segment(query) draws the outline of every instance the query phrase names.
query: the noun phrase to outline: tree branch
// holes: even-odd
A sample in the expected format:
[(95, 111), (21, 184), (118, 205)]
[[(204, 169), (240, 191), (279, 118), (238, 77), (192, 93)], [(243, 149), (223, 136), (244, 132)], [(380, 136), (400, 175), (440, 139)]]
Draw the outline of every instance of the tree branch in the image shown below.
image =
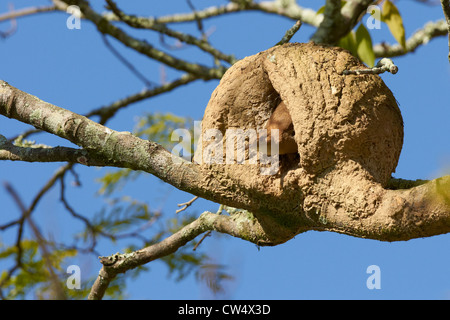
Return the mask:
[(13, 118), (68, 140), (82, 147), (87, 154), (78, 158), (77, 162), (86, 165), (90, 165), (92, 160), (96, 164), (140, 170), (150, 173), (179, 189), (207, 199), (232, 206), (237, 204), (252, 203), (256, 206), (260, 201), (254, 198), (255, 192), (245, 188), (219, 193), (215, 191), (223, 189), (219, 181), (215, 180), (208, 184), (203, 183), (207, 180), (204, 174), (211, 175), (216, 169), (216, 174), (220, 175), (223, 169), (219, 164), (208, 173), (201, 172), (200, 166), (173, 155), (155, 142), (144, 140), (134, 136), (128, 132), (117, 132), (80, 115), (71, 112), (40, 100), (34, 96), (21, 91), (0, 80), (0, 113), (6, 117)]
[[(114, 131), (84, 117), (42, 101), (9, 85), (0, 80), (0, 114), (27, 123), (68, 140), (82, 147), (90, 154), (94, 154), (97, 159), (104, 159), (104, 165), (129, 168), (150, 173), (179, 189), (218, 203), (251, 211), (249, 221), (259, 225), (261, 232), (248, 234), (245, 229), (223, 230), (232, 235), (263, 245), (274, 245), (287, 241), (297, 234), (309, 230), (326, 230), (375, 239), (393, 241), (446, 233), (450, 231), (450, 176), (441, 178), (407, 190), (386, 190), (379, 184), (367, 179), (364, 172), (351, 168), (353, 180), (347, 180), (345, 185), (341, 179), (333, 179), (334, 175), (344, 176), (351, 175), (347, 172), (341, 172), (336, 168), (327, 176), (318, 178), (313, 185), (308, 185), (306, 189), (296, 185), (281, 187), (275, 175), (268, 183), (273, 183), (273, 190), (269, 191), (267, 186), (251, 185), (227, 166), (219, 164), (198, 165), (174, 156), (155, 142), (140, 139), (128, 133)], [(309, 206), (317, 202), (317, 208)], [(313, 210), (318, 215), (310, 215)], [(293, 197), (298, 202), (292, 203)], [(333, 189), (336, 195), (330, 194)]]
[(331, 44), (332, 45), (352, 30), (359, 20), (362, 14), (366, 12), (367, 8), (374, 0), (348, 0), (341, 10), (341, 1), (337, 0), (327, 0), (323, 16), (324, 16), (323, 20), (311, 38), (311, 40), (317, 43)]
[(49, 273), (49, 279), (52, 288), (54, 292), (54, 298), (60, 300), (67, 298), (62, 285), (58, 278), (51, 256), (50, 252), (47, 246), (47, 242), (38, 227), (30, 216), (30, 211), (27, 210), (23, 202), (20, 198), (18, 194), (14, 189), (9, 183), (5, 183), (5, 188), (14, 200), (21, 211), (23, 216), (30, 226), (33, 233), (40, 248), (44, 263)]
[(64, 162), (75, 163), (79, 162), (88, 165), (101, 166), (106, 164), (100, 159), (95, 159), (95, 157), (90, 157), (86, 151), (67, 147), (54, 147), (42, 146), (40, 145), (27, 147), (21, 146), (17, 146), (9, 142), (4, 136), (0, 135), (0, 160), (22, 161), (29, 162)]
[(151, 20), (149, 19), (126, 14), (118, 8), (114, 2), (110, 0), (106, 0), (114, 14), (122, 21), (133, 28), (153, 30), (158, 32), (175, 38), (183, 42), (193, 45), (206, 52), (210, 54), (217, 59), (225, 61), (233, 65), (237, 60), (233, 55), (227, 55), (212, 47), (209, 43), (202, 39), (198, 39), (194, 36), (173, 30), (164, 25), (160, 23), (155, 23), (155, 20)]
[(383, 58), (372, 68), (361, 69), (355, 70), (345, 70), (341, 73), (344, 75), (348, 75), (352, 74), (356, 75), (369, 74), (380, 74), (385, 72), (389, 72), (395, 75), (398, 71), (398, 67), (394, 64), (392, 60), (387, 58)]
[(56, 172), (50, 179), (43, 187), (34, 198), (30, 206), (21, 212), (22, 213), (20, 218), (2, 227), (1, 229), (5, 229), (5, 227), (9, 227), (14, 225), (18, 225), (18, 228), (16, 240), (16, 246), (17, 250), (16, 259), (16, 264), (12, 267), (9, 270), (5, 277), (0, 282), (0, 288), (7, 282), (16, 270), (23, 267), (22, 263), (22, 259), (23, 249), (21, 244), (22, 240), (24, 224), (27, 219), (29, 219), (32, 213), (36, 207), (39, 202), (48, 190), (49, 190), (53, 187), (57, 180), (61, 178), (65, 173), (67, 171), (71, 169), (73, 165), (71, 164), (67, 164), (59, 168)]
[(110, 282), (114, 279), (117, 274), (122, 273), (175, 252), (181, 247), (199, 235), (207, 231), (212, 230), (228, 234), (256, 243), (267, 240), (261, 226), (253, 220), (248, 219), (248, 213), (244, 211), (230, 216), (219, 215), (209, 212), (204, 212), (194, 221), (160, 242), (156, 244), (134, 252), (126, 254), (121, 254), (117, 253), (108, 257), (100, 257), (100, 260), (103, 265), (87, 299), (94, 300), (102, 299)]
[(447, 24), (444, 20), (440, 20), (435, 22), (429, 22), (421, 29), (415, 32), (406, 42), (406, 50), (399, 44), (390, 45), (385, 43), (378, 44), (374, 46), (374, 53), (377, 58), (384, 57), (394, 57), (403, 55), (407, 53), (413, 52), (421, 45), (425, 45), (432, 39), (436, 37), (446, 35), (448, 31), (447, 30)]
[(276, 45), (281, 45), (290, 41), (290, 40), (300, 28), (302, 24), (303, 23), (299, 20), (289, 29), (288, 29), (283, 37)]
[(99, 124), (105, 124), (107, 120), (114, 116), (116, 112), (129, 105), (133, 103), (147, 99), (163, 93), (168, 92), (180, 86), (185, 85), (194, 81), (198, 80), (199, 78), (191, 74), (184, 74), (179, 78), (173, 81), (151, 89), (145, 89), (140, 92), (119, 100), (109, 105), (98, 108), (93, 110), (87, 114), (86, 113), (86, 117), (100, 116)]
[[(342, 26), (343, 22), (343, 18), (341, 14), (341, 0), (327, 0), (325, 5), (325, 9), (323, 14), (324, 18), (319, 26), (316, 31), (311, 38), (311, 40), (317, 43), (324, 43), (331, 44), (335, 43), (338, 39), (333, 40), (333, 38), (337, 38), (332, 34), (340, 31), (338, 29), (347, 29)], [(340, 25), (340, 28), (336, 27)]]
[(450, 1), (448, 0), (441, 0), (441, 4), (443, 9), (444, 15), (446, 19), (447, 26), (448, 40), (449, 49), (448, 58), (450, 63)]
[[(89, 118), (95, 116), (99, 116), (100, 118), (98, 122), (104, 125), (110, 119), (120, 110), (132, 104), (170, 91), (180, 86), (185, 85), (194, 81), (199, 80), (199, 78), (190, 74), (185, 74), (173, 81), (151, 89), (147, 88), (138, 93), (126, 97), (118, 100), (108, 105), (100, 107), (84, 115)], [(32, 134), (43, 132), (38, 129), (31, 129), (18, 136), (8, 139), (9, 143), (17, 139), (24, 139)], [(102, 165), (99, 161), (96, 165)]]
[(106, 35), (102, 34), (101, 33), (102, 39), (105, 45), (110, 51), (125, 67), (129, 69), (131, 73), (132, 73), (145, 84), (146, 87), (149, 88), (153, 87), (152, 82), (149, 80), (122, 55), (119, 53), (109, 41)]
[(129, 35), (125, 32), (112, 24), (105, 18), (93, 10), (86, 1), (82, 0), (60, 1), (69, 5), (77, 5), (80, 9), (84, 17), (94, 23), (101, 33), (110, 35), (126, 46), (150, 58), (163, 63), (175, 69), (187, 72), (205, 80), (214, 79), (220, 79), (226, 70), (224, 67), (210, 68), (200, 64), (191, 63), (177, 58), (155, 48), (144, 40), (139, 40)]
[(37, 13), (53, 12), (57, 10), (56, 5), (52, 5), (50, 6), (30, 7), (12, 11), (0, 15), (0, 22), (12, 19), (14, 19), (27, 16), (29, 15), (33, 15)]
[(258, 11), (283, 16), (295, 20), (300, 20), (304, 23), (317, 27), (322, 20), (322, 15), (317, 15), (315, 10), (299, 6), (295, 1), (286, 2), (274, 0), (275, 1), (268, 1), (256, 2), (250, 1), (245, 3), (245, 5), (239, 3), (231, 2), (226, 5), (214, 7), (210, 7), (202, 10), (199, 10), (194, 13), (190, 13), (171, 15), (154, 18), (147, 18), (151, 20), (154, 19), (155, 22), (164, 24), (169, 23), (177, 23), (193, 21), (197, 19), (206, 19), (226, 14), (247, 11)]
[[(318, 194), (322, 194), (319, 212), (322, 217), (323, 226), (314, 230), (332, 231), (364, 238), (375, 239), (383, 241), (398, 241), (449, 233), (450, 229), (450, 175), (430, 181), (409, 181), (396, 179), (387, 187), (397, 190), (384, 189), (379, 186), (356, 179), (352, 182), (354, 186), (338, 182), (336, 186), (325, 179), (315, 187), (319, 188)], [(346, 190), (346, 194), (336, 203), (332, 196), (326, 195), (328, 191), (336, 188)], [(356, 212), (352, 206), (361, 200), (368, 209), (363, 213), (358, 211), (363, 208), (356, 204)]]
[[(227, 216), (205, 212), (196, 220), (159, 243), (128, 254), (118, 254), (101, 258), (102, 268), (88, 299), (101, 299), (109, 285), (116, 275), (172, 253), (202, 233), (213, 230), (231, 235), (259, 245), (275, 245), (286, 241), (306, 230), (331, 231), (361, 237), (386, 241), (405, 240), (450, 232), (450, 176), (409, 185), (404, 189), (393, 183), (386, 188), (375, 182), (358, 166), (327, 169), (309, 181), (296, 180), (294, 184), (283, 186), (284, 176), (266, 180), (270, 188), (260, 185), (259, 181), (250, 183), (236, 174), (224, 164), (201, 166), (174, 156), (155, 142), (140, 139), (128, 133), (114, 131), (85, 117), (42, 101), (0, 80), (0, 114), (34, 126), (72, 142), (84, 149), (61, 147), (23, 147), (11, 144), (0, 134), (0, 159), (27, 161), (63, 161), (128, 168), (145, 171), (180, 189), (213, 201), (246, 209), (233, 211)], [(94, 12), (86, 1), (55, 1), (55, 7), (62, 11), (66, 3), (79, 5), (84, 16), (95, 24), (100, 32), (111, 35), (127, 46), (188, 74), (170, 84), (140, 93), (108, 107), (91, 111), (90, 116), (99, 115), (103, 123), (123, 106), (138, 99), (181, 85), (200, 78), (207, 79), (220, 78), (225, 69), (192, 64), (155, 49), (144, 41), (137, 40), (111, 24), (108, 19)], [(333, 43), (352, 28), (371, 1), (363, 0), (349, 0), (341, 10), (341, 1), (328, 0), (324, 15), (318, 15), (312, 12), (309, 18), (299, 17), (306, 12), (293, 1), (277, 1), (257, 3), (250, 1), (230, 3), (222, 13), (253, 10), (275, 13), (297, 19), (312, 24), (323, 21), (313, 38), (318, 42)], [(68, 164), (59, 171), (40, 192), (31, 206), (15, 224), (20, 224), (19, 244), (24, 221), (42, 196), (73, 164)], [(202, 14), (212, 16), (220, 11), (218, 7), (214, 13), (208, 9), (191, 13), (193, 20), (201, 19)], [(167, 28), (156, 31), (183, 37)], [(352, 177), (344, 182), (336, 177)], [(64, 199), (64, 184), (62, 180), (62, 199)], [(72, 210), (74, 216), (83, 219)], [(20, 248), (18, 265), (20, 266)]]

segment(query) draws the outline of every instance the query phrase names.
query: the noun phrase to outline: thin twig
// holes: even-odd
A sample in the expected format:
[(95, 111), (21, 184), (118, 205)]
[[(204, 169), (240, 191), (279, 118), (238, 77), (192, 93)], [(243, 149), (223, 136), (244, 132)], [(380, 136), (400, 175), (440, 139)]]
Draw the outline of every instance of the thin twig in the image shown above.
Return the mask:
[(126, 14), (118, 8), (116, 4), (111, 0), (106, 0), (110, 8), (117, 17), (131, 27), (141, 29), (147, 29), (155, 31), (162, 35), (166, 35), (177, 39), (182, 42), (193, 45), (210, 54), (215, 58), (225, 61), (231, 64), (235, 63), (238, 60), (232, 55), (227, 55), (212, 47), (206, 40), (206, 34), (203, 33), (203, 29), (201, 29), (202, 35), (202, 39), (199, 39), (191, 35), (170, 29), (165, 25), (160, 23), (156, 23), (154, 19), (144, 18)]
[[(92, 243), (88, 251), (93, 252), (97, 242), (95, 235), (94, 228), (90, 222), (87, 218), (75, 212), (75, 211), (69, 204), (65, 197), (65, 189), (64, 176), (60, 176), (60, 200), (63, 204), (65, 208), (73, 217), (82, 221), (83, 221), (87, 229), (89, 229), (91, 232), (92, 239)], [(102, 230), (98, 230), (97, 233), (102, 233)]]
[[(14, 34), (17, 29), (17, 22), (15, 18), (10, 18), (11, 20), (11, 26), (9, 30), (2, 32), (0, 32), (0, 37), (5, 38)], [(12, 3), (9, 3), (9, 8), (11, 12), (14, 12), (14, 7)]]
[(286, 31), (285, 35), (283, 37), (275, 46), (284, 44), (290, 41), (291, 39), (300, 28), (302, 24), (302, 23), (299, 19), (290, 29)]
[(8, 139), (8, 142), (14, 143), (13, 142), (18, 139), (22, 141), (23, 140), (27, 138), (29, 136), (36, 133), (41, 133), (44, 131), (37, 129), (30, 129), (21, 134)]
[(392, 60), (387, 58), (384, 58), (379, 61), (375, 67), (366, 69), (350, 70), (344, 70), (342, 74), (347, 75), (354, 74), (352, 75), (371, 74), (380, 74), (385, 72), (389, 72), (395, 75), (398, 71), (398, 67), (394, 64)]
[[(208, 230), (210, 231), (207, 231), (195, 246), (194, 245), (193, 250), (194, 252), (201, 243), (202, 243), (205, 238), (210, 236), (212, 232), (212, 230)], [(225, 207), (224, 205), (220, 205), (216, 213), (217, 215), (221, 215)]]
[(15, 145), (9, 142), (5, 137), (0, 134), (0, 160), (22, 161), (29, 162), (66, 162), (77, 163), (81, 159), (87, 159), (85, 164), (89, 164), (87, 160), (89, 158), (87, 152), (80, 149), (73, 149), (75, 148), (56, 146), (58, 147), (51, 147), (44, 145), (35, 145), (27, 146)]
[(149, 241), (142, 235), (142, 231), (143, 231), (153, 225), (155, 221), (159, 218), (160, 214), (156, 213), (149, 221), (142, 226), (135, 229), (137, 230), (132, 232), (121, 234), (114, 234), (106, 232), (105, 231), (95, 227), (90, 221), (89, 219), (76, 212), (70, 205), (67, 200), (65, 196), (65, 187), (64, 176), (61, 176), (60, 179), (61, 183), (60, 196), (60, 200), (63, 204), (66, 209), (73, 217), (82, 221), (85, 225), (87, 230), (89, 230), (92, 238), (92, 245), (87, 249), (82, 249), (89, 252), (95, 252), (95, 248), (97, 243), (96, 235), (98, 234), (104, 237), (114, 241), (125, 238), (137, 238), (141, 239), (145, 243)]
[(377, 58), (386, 57), (392, 57), (405, 55), (407, 53), (414, 52), (419, 46), (427, 44), (431, 39), (448, 34), (448, 29), (447, 24), (445, 20), (438, 20), (440, 21), (430, 22), (426, 23), (423, 28), (419, 29), (406, 40), (406, 47), (404, 48), (399, 44), (392, 44), (382, 43), (374, 45), (374, 53)]
[(192, 250), (195, 251), (196, 251), (197, 247), (202, 243), (205, 238), (211, 236), (212, 231), (210, 230), (206, 232), (203, 236), (195, 245)]
[(244, 238), (254, 243), (268, 243), (269, 240), (262, 231), (261, 226), (248, 218), (248, 214), (242, 214), (238, 213), (233, 217), (218, 214), (224, 208), (221, 204), (217, 213), (208, 212), (204, 212), (195, 220), (163, 240), (159, 242), (139, 250), (125, 254), (116, 253), (108, 257), (101, 257), (100, 260), (103, 265), (95, 282), (91, 289), (88, 299), (93, 300), (102, 299), (109, 285), (116, 275), (158, 259), (173, 253), (190, 241), (206, 231), (213, 230), (242, 238), (243, 230), (246, 230)]
[(165, 64), (175, 69), (187, 72), (205, 80), (220, 79), (226, 71), (226, 67), (211, 68), (201, 64), (191, 63), (185, 60), (177, 58), (167, 53), (157, 49), (144, 40), (140, 40), (128, 34), (123, 30), (110, 23), (107, 19), (93, 10), (87, 2), (78, 0), (72, 2), (77, 5), (78, 5), (85, 18), (89, 20), (96, 25), (100, 32), (104, 34), (108, 34), (115, 38), (126, 46), (152, 59)]
[(198, 199), (198, 196), (195, 196), (194, 198), (189, 201), (184, 203), (178, 204), (178, 208), (179, 207), (185, 206), (183, 208), (176, 210), (176, 214), (177, 213), (181, 212), (187, 209), (194, 201)]
[(449, 54), (448, 55), (449, 63), (450, 61), (450, 1), (448, 0), (441, 0), (441, 3), (446, 20), (447, 24), (448, 36)]
[(24, 224), (26, 219), (30, 216), (36, 206), (45, 193), (53, 186), (59, 177), (73, 166), (69, 163), (68, 165), (61, 167), (56, 173), (46, 184), (38, 193), (33, 200), (29, 208), (25, 210), (22, 209), (26, 208), (22, 205), (21, 207), (22, 214), (21, 218), (14, 224), (19, 224), (19, 229), (17, 233), (16, 244), (17, 251), (16, 258), (16, 265), (10, 269), (7, 275), (0, 284), (0, 289), (17, 269), (23, 267), (21, 262), (23, 250), (21, 244)]
[(106, 35), (102, 33), (101, 35), (103, 41), (105, 45), (113, 54), (120, 61), (139, 79), (145, 84), (147, 88), (151, 88), (155, 86), (156, 85), (149, 80), (141, 73), (123, 56), (114, 48), (108, 40)]
[(196, 9), (190, 0), (186, 0), (188, 5), (192, 11), (194, 15), (197, 26), (197, 28), (201, 34), (204, 41), (206, 41), (206, 36), (204, 32), (203, 24), (202, 20), (197, 13), (197, 11)]
[(156, 23), (178, 23), (194, 21), (198, 18), (202, 19), (202, 20), (237, 12), (248, 11), (258, 11), (286, 17), (295, 20), (300, 20), (304, 23), (317, 27), (321, 22), (323, 18), (323, 15), (317, 15), (315, 10), (299, 6), (295, 1), (289, 2), (287, 6), (286, 6), (284, 1), (274, 0), (276, 1), (247, 2), (243, 5), (239, 3), (231, 2), (225, 5), (219, 6), (215, 6), (196, 11), (196, 13), (185, 13), (156, 17), (158, 18), (153, 18)]
[(55, 5), (50, 5), (52, 6), (31, 7), (21, 9), (17, 10), (10, 10), (10, 12), (0, 15), (0, 22), (4, 21), (18, 18), (23, 17), (28, 15), (32, 15), (37, 13), (48, 12), (56, 11), (57, 9)]
[(115, 254), (109, 257), (99, 257), (103, 265), (98, 276), (91, 289), (88, 299), (91, 300), (100, 300), (104, 295), (110, 283), (115, 277), (119, 273), (123, 272), (141, 265), (168, 255), (173, 253), (200, 234), (206, 231), (204, 225), (197, 219), (177, 232), (166, 238), (160, 242), (145, 248), (129, 254)]
[(191, 74), (184, 74), (179, 78), (173, 81), (151, 89), (145, 89), (138, 93), (134, 94), (122, 99), (116, 101), (110, 105), (101, 107), (97, 109), (93, 110), (84, 116), (89, 118), (93, 116), (100, 116), (99, 124), (104, 124), (118, 112), (118, 111), (131, 104), (172, 90), (178, 87), (200, 79), (196, 76)]
[(75, 180), (73, 183), (74, 186), (80, 187), (82, 185), (80, 180), (79, 177), (78, 173), (72, 168), (68, 171), (73, 174), (73, 176)]
[(27, 209), (17, 193), (14, 189), (11, 184), (5, 182), (4, 185), (6, 190), (11, 196), (14, 200), (22, 213), (22, 217), (28, 222), (35, 237), (39, 247), (42, 253), (42, 258), (46, 266), (49, 273), (50, 280), (52, 287), (55, 291), (55, 299), (65, 299), (66, 297), (64, 290), (55, 272), (50, 253), (47, 247), (47, 242), (37, 226), (31, 218), (30, 214), (31, 212), (31, 207)]

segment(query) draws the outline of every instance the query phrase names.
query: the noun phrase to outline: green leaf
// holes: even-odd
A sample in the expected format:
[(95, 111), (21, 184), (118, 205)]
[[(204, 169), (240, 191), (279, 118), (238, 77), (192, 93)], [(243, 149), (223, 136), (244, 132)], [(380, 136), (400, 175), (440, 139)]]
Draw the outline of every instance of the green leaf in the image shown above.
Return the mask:
[(120, 232), (124, 232), (132, 228), (135, 228), (139, 225), (144, 225), (152, 219), (158, 219), (160, 215), (159, 211), (151, 211), (149, 207), (146, 203), (138, 201), (126, 196), (124, 196), (119, 198), (111, 199), (109, 207), (104, 208), (95, 214), (91, 222), (93, 229), (87, 230), (81, 235), (86, 240), (89, 233), (101, 231), (114, 235)]
[(105, 195), (109, 195), (118, 190), (122, 188), (126, 184), (124, 183), (132, 179), (137, 178), (140, 172), (135, 172), (130, 169), (126, 168), (124, 169), (120, 169), (111, 172), (107, 172), (104, 176), (96, 179), (101, 185), (99, 192), (99, 194)]
[(319, 8), (316, 13), (318, 15), (319, 14), (323, 14), (324, 10), (325, 10), (325, 6), (323, 6)]
[(386, 0), (383, 4), (381, 16), (383, 21), (387, 24), (389, 28), (391, 33), (400, 45), (405, 49), (406, 47), (405, 31), (402, 19), (400, 14), (396, 6), (390, 1)]
[(355, 56), (357, 56), (357, 48), (356, 44), (355, 33), (352, 31), (350, 31), (347, 35), (341, 38), (338, 42), (338, 46), (345, 49), (349, 51)]
[(368, 31), (361, 23), (356, 32), (352, 31), (345, 36), (340, 39), (338, 43), (339, 46), (350, 51), (353, 55), (358, 57), (365, 63), (370, 67), (373, 67), (375, 62), (375, 55), (373, 49), (371, 37)]
[(147, 114), (141, 118), (138, 122), (134, 132), (140, 138), (154, 141), (160, 144), (168, 150), (174, 143), (171, 139), (171, 135), (175, 129), (193, 129), (193, 121), (184, 117), (180, 117), (170, 113), (154, 113), (152, 114)]
[(373, 49), (371, 37), (368, 31), (363, 24), (361, 24), (356, 31), (355, 35), (356, 45), (356, 49), (358, 57), (365, 63), (370, 67), (373, 67), (375, 63), (375, 55)]
[(371, 5), (367, 8), (366, 13), (367, 13), (375, 19), (375, 20), (383, 22), (383, 18), (381, 15), (381, 9), (376, 5)]
[[(0, 278), (2, 285), (2, 293), (5, 299), (11, 300), (24, 299), (26, 295), (33, 292), (36, 298), (44, 298), (54, 297), (54, 290), (55, 282), (51, 278), (48, 267), (49, 263), (57, 277), (61, 279), (66, 279), (66, 273), (62, 265), (67, 259), (77, 255), (77, 250), (69, 248), (56, 249), (55, 244), (50, 241), (46, 241), (47, 248), (49, 253), (45, 258), (39, 254), (39, 243), (34, 240), (24, 239), (20, 242), (21, 250), (21, 267), (16, 269), (10, 277), (7, 277), (7, 271), (2, 271)], [(17, 254), (18, 252), (16, 245), (3, 249), (0, 259), (9, 257), (11, 253)]]

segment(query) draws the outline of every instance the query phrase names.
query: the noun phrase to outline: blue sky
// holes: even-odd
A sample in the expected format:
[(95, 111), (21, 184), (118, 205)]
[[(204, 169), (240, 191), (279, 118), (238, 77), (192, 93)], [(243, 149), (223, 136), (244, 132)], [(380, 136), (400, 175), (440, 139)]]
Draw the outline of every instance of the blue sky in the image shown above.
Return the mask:
[[(282, 245), (258, 249), (255, 245), (226, 235), (209, 237), (200, 246), (215, 262), (225, 264), (235, 280), (227, 284), (227, 293), (220, 298), (241, 299), (450, 299), (450, 234), (394, 243), (362, 239), (328, 232), (307, 232)], [(49, 13), (19, 19), (17, 32), (11, 37), (0, 41), (0, 79), (43, 100), (81, 114), (141, 90), (144, 85), (120, 63), (104, 45), (96, 29), (87, 21), (81, 21), (81, 30), (67, 30), (66, 25), (67, 14)], [(440, 37), (404, 57), (392, 59), (400, 67), (397, 75), (383, 74), (383, 79), (399, 101), (405, 124), (404, 145), (395, 176), (406, 179), (435, 178), (450, 172), (450, 109), (448, 103), (450, 68), (447, 58), (448, 46), (446, 37)], [(253, 12), (234, 14), (204, 21), (205, 30), (213, 31), (210, 42), (224, 52), (242, 58), (266, 49), (278, 42), (294, 21), (270, 15)], [(132, 131), (136, 123), (136, 117), (147, 112), (168, 112), (200, 120), (210, 96), (219, 81), (197, 82), (134, 105), (118, 113), (108, 126), (115, 130)], [(191, 277), (177, 283), (167, 275), (167, 269), (161, 262), (150, 263), (148, 273), (136, 280), (128, 280), (127, 296), (132, 299), (211, 299), (210, 292)], [(146, 201), (169, 216), (175, 213), (178, 203), (189, 201), (192, 197), (148, 175), (141, 175), (137, 180), (126, 185), (121, 192)], [(0, 162), (0, 181), (8, 181), (16, 187), (24, 199), (30, 200), (60, 164), (34, 164), (15, 162)], [(59, 190), (55, 187), (42, 201), (34, 214), (45, 232), (58, 239), (66, 237), (75, 226), (59, 204)], [(100, 208), (105, 200), (93, 194), (100, 188), (95, 179), (111, 169), (86, 168), (78, 165), (77, 170), (83, 182), (83, 188), (69, 188), (70, 200), (77, 210), (87, 216)], [(425, 6), (412, 1), (396, 1), (402, 15), (408, 37), (427, 22), (444, 18), (440, 6)], [(137, 14), (156, 16), (191, 11), (185, 0), (167, 1), (134, 1), (121, 7)], [(162, 66), (109, 40), (152, 81), (159, 83)], [(0, 225), (18, 216), (18, 211), (11, 199), (4, 192), (0, 192)], [(0, 134), (11, 137), (25, 130), (30, 126), (0, 116)], [(375, 264), (381, 269), (381, 289), (368, 290), (366, 268)], [(90, 276), (98, 272), (100, 265), (94, 257), (80, 257), (73, 262), (80, 265), (82, 273)], [(172, 53), (208, 65), (213, 63), (195, 49), (189, 48)], [(396, 42), (383, 23), (381, 29), (371, 31), (373, 42)], [(38, 142), (53, 145), (71, 145), (67, 141), (43, 134), (32, 137)], [(189, 210), (199, 214), (205, 210), (216, 211), (217, 205), (199, 199)], [(314, 30), (305, 24), (291, 41), (306, 43)], [(158, 43), (157, 34), (140, 31), (138, 35), (151, 43)], [(120, 251), (122, 247), (107, 245), (99, 248), (105, 256)], [(225, 2), (192, 0), (197, 9)], [(319, 8), (323, 2), (307, 0), (297, 2), (304, 7)], [(179, 24), (176, 29), (197, 34), (194, 24)], [(9, 231), (0, 235), (0, 241), (10, 242), (15, 233)], [(175, 79), (180, 73), (165, 68), (168, 80)], [(29, 7), (30, 1), (13, 1), (16, 8)], [(0, 12), (7, 11), (7, 1), (1, 1)], [(105, 1), (92, 1), (99, 9)], [(4, 31), (10, 25), (1, 22), (0, 27)], [(35, 1), (44, 5), (48, 1)]]

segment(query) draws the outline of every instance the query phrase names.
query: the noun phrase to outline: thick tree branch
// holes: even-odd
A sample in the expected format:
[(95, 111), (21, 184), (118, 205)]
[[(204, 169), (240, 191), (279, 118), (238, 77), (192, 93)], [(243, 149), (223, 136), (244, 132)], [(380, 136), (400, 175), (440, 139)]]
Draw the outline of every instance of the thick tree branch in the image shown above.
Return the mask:
[(324, 19), (311, 38), (311, 40), (317, 43), (331, 44), (332, 45), (336, 43), (341, 38), (347, 34), (357, 23), (362, 15), (366, 12), (367, 8), (374, 0), (348, 0), (341, 10), (341, 1), (337, 0), (327, 0), (324, 13)]
[(343, 22), (343, 18), (341, 14), (341, 0), (327, 0), (326, 2), (325, 9), (323, 14), (324, 18), (320, 25), (312, 37), (311, 40), (317, 43), (324, 43), (333, 44), (338, 40), (332, 40), (333, 30), (335, 34), (339, 29), (344, 29), (342, 28)]
[(377, 1), (374, 0), (351, 0), (346, 2), (341, 11), (344, 21), (351, 28), (347, 30), (350, 31), (358, 22), (367, 11), (368, 6)]
[[(0, 81), (0, 113), (6, 117), (13, 118), (68, 140), (82, 147), (87, 154), (85, 158), (79, 157), (77, 162), (88, 166), (90, 159), (95, 159), (97, 164), (103, 158), (103, 165), (141, 170), (154, 175), (179, 189), (207, 199), (232, 206), (238, 203), (254, 206), (260, 202), (254, 198), (255, 193), (244, 188), (217, 194), (216, 190), (224, 189), (220, 182), (215, 180), (210, 184), (201, 183), (207, 179), (198, 165), (192, 163), (173, 155), (155, 142), (144, 140), (134, 136), (128, 132), (119, 132), (112, 130), (84, 117), (40, 100), (34, 96), (30, 95), (11, 86), (4, 81)], [(220, 165), (206, 174), (221, 174), (222, 169)]]
[[(97, 108), (84, 115), (89, 118), (96, 116), (100, 118), (98, 122), (104, 125), (119, 111), (132, 104), (170, 91), (180, 86), (199, 80), (199, 78), (190, 74), (184, 74), (179, 78), (171, 82), (163, 84), (157, 87), (149, 89), (150, 88), (143, 89), (142, 91), (118, 100), (108, 105)], [(38, 129), (30, 129), (18, 136), (8, 139), (9, 142), (12, 142), (18, 138), (23, 139), (32, 134), (43, 132)], [(101, 161), (97, 160), (97, 165), (101, 165)]]
[[(424, 237), (439, 233), (443, 230), (450, 232), (450, 176), (436, 180), (431, 183), (407, 190), (400, 190), (399, 192), (389, 191), (390, 195), (383, 197), (377, 211), (372, 216), (362, 219), (356, 219), (348, 214), (337, 214), (335, 210), (328, 210), (334, 206), (326, 199), (322, 205), (321, 223), (311, 229), (319, 231), (333, 231), (361, 237), (373, 238), (383, 240), (407, 240), (410, 233)], [(248, 211), (239, 211), (227, 216), (204, 212), (198, 219), (159, 243), (129, 254), (117, 254), (107, 257), (100, 257), (103, 266), (88, 298), (93, 300), (102, 298), (109, 284), (118, 274), (175, 252), (179, 248), (204, 232), (213, 230), (231, 235), (258, 244), (266, 244), (271, 243), (271, 239), (266, 237), (264, 229)]]
[[(323, 227), (314, 230), (334, 231), (363, 238), (377, 239), (383, 241), (397, 241), (448, 233), (450, 232), (450, 175), (427, 182), (421, 181), (408, 181), (402, 180), (399, 186), (399, 181), (393, 181), (391, 187), (398, 190), (383, 189), (378, 185), (369, 183), (363, 188), (364, 182), (357, 179), (353, 181), (353, 186), (339, 183), (335, 186), (332, 181), (325, 179), (315, 187), (320, 189), (317, 194), (323, 194), (320, 212), (322, 216)], [(336, 203), (333, 198), (325, 195), (335, 187), (347, 190), (346, 195)], [(357, 205), (359, 209), (353, 210), (353, 204), (361, 200), (369, 209), (363, 213), (359, 211), (361, 207)], [(401, 187), (409, 189), (397, 189)]]

